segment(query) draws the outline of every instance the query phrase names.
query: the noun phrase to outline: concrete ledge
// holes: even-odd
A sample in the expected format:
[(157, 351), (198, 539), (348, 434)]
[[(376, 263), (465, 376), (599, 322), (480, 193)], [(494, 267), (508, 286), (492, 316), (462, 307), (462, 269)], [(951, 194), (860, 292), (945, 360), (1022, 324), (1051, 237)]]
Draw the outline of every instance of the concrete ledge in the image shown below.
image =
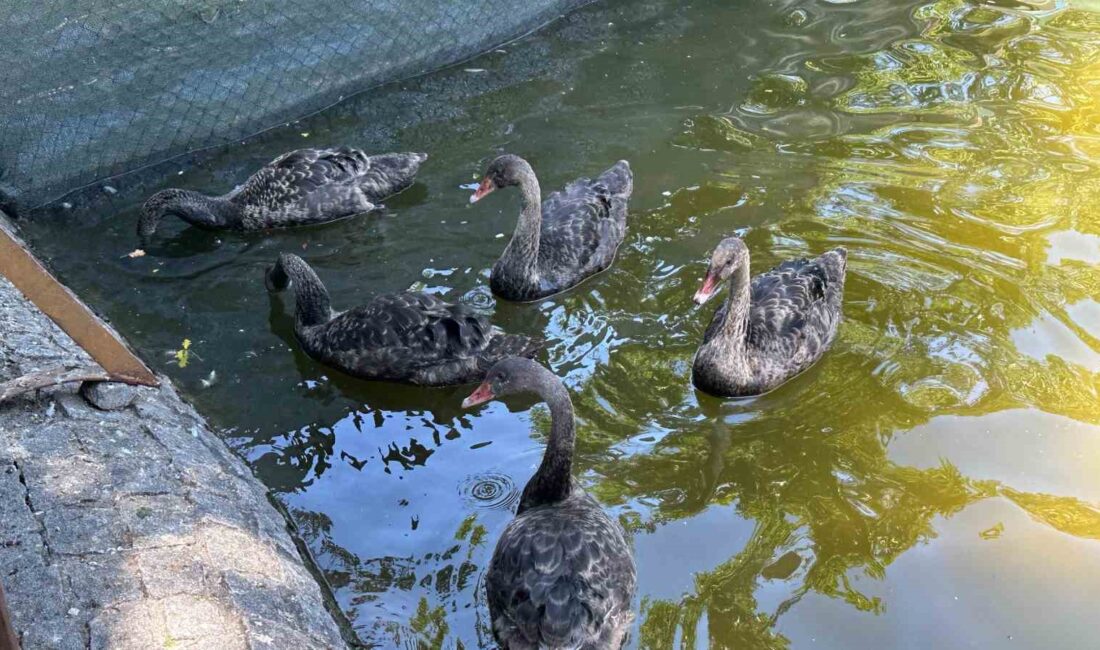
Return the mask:
[[(280, 648), (334, 648), (346, 645), (324, 602), (320, 587), (303, 562), (281, 516), (267, 500), (266, 490), (189, 405), (182, 401), (165, 378), (160, 389), (135, 388), (134, 403), (119, 411), (102, 411), (90, 405), (72, 386), (44, 390), (0, 405), (0, 577), (23, 649)], [(55, 325), (22, 296), (6, 279), (0, 277), (0, 382), (45, 369), (86, 365), (92, 361)]]

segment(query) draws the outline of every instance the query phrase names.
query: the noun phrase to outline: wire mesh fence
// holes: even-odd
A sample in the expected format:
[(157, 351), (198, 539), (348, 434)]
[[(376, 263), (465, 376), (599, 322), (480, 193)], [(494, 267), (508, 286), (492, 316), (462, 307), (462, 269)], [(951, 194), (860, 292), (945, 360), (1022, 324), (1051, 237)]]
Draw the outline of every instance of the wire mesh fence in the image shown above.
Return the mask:
[(15, 209), (33, 208), (63, 195), (66, 191), (203, 148), (225, 144), (304, 116), (378, 84), (414, 76), (467, 58), (522, 34), (589, 0), (574, 0), (224, 0), (43, 0), (0, 3), (0, 18), (8, 37), (0, 52), (5, 81), (0, 87), (0, 198)]

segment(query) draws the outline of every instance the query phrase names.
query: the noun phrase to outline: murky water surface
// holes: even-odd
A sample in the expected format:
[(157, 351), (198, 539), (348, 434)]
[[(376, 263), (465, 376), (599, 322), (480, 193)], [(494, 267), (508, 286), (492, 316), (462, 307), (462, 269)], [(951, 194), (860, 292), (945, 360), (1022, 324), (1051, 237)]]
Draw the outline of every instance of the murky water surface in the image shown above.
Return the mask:
[[(949, 0), (723, 1), (613, 0), (591, 7), (536, 35), (451, 70), (370, 94), (135, 190), (46, 213), (32, 228), (33, 241), (69, 282), (105, 312), (222, 427), (288, 507), (363, 640), (381, 647), (481, 647), (488, 640), (479, 582), (495, 541), (540, 456), (546, 416), (519, 403), (460, 412), (462, 390), (425, 390), (358, 383), (305, 359), (293, 343), (289, 301), (267, 297), (260, 274), (281, 249), (298, 252), (314, 265), (342, 308), (373, 294), (416, 286), (484, 307), (506, 328), (550, 337), (548, 362), (569, 384), (579, 415), (578, 467), (585, 484), (632, 532), (639, 568), (639, 614), (631, 648), (1096, 648), (1100, 543), (1100, 3)], [(713, 308), (693, 309), (691, 296), (713, 244), (735, 230), (747, 236), (754, 271), (842, 244), (851, 251), (844, 322), (833, 350), (811, 371), (765, 398), (722, 403), (690, 388), (689, 361)], [(421, 182), (379, 215), (265, 237), (214, 236), (171, 223), (144, 259), (126, 259), (141, 195), (172, 183), (224, 192), (277, 153), (295, 146), (339, 144), (431, 151)], [(470, 207), (463, 189), (500, 149), (529, 156), (547, 190), (628, 157), (637, 176), (628, 239), (613, 270), (562, 296), (532, 306), (494, 303), (485, 278), (519, 212), (515, 191)], [(185, 368), (171, 352), (192, 341)]]

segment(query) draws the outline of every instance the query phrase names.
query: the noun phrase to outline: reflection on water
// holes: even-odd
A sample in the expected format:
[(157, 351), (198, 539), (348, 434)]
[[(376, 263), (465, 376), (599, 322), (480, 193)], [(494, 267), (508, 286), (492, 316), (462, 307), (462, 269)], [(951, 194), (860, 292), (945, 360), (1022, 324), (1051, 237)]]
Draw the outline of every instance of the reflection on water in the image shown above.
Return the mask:
[[(420, 186), (371, 217), (257, 239), (178, 230), (141, 260), (127, 260), (135, 211), (148, 187), (78, 214), (50, 210), (31, 234), (66, 278), (105, 310), (154, 360), (189, 336), (201, 360), (184, 369), (166, 367), (230, 433), (267, 483), (280, 493), (364, 642), (382, 647), (482, 647), (488, 641), (478, 584), (493, 545), (539, 458), (548, 423), (544, 412), (496, 404), (474, 415), (459, 410), (463, 389), (426, 390), (361, 383), (320, 368), (296, 349), (288, 305), (263, 293), (260, 273), (280, 249), (299, 250), (324, 276), (340, 309), (376, 292), (419, 286), (487, 308), (509, 330), (546, 333), (549, 362), (571, 386), (579, 420), (578, 469), (584, 482), (633, 532), (639, 562), (640, 614), (631, 648), (944, 647), (1092, 647), (1091, 590), (1100, 578), (1100, 376), (1100, 180), (1100, 7), (1091, 2), (988, 0), (787, 0), (757, 3), (608, 0), (470, 65), (383, 90), (240, 148), (170, 180), (222, 191), (280, 150), (300, 144), (365, 143), (376, 149), (430, 149)], [(710, 314), (689, 302), (708, 250), (734, 229), (745, 236), (756, 270), (843, 244), (850, 250), (845, 322), (833, 350), (814, 369), (766, 397), (721, 403), (690, 388), (690, 359)], [(530, 157), (547, 189), (629, 157), (638, 179), (628, 240), (613, 270), (569, 293), (537, 305), (494, 304), (484, 275), (514, 223), (518, 198), (501, 198), (499, 212), (469, 212), (461, 189), (500, 148)], [(220, 383), (203, 390), (199, 380), (216, 368)]]

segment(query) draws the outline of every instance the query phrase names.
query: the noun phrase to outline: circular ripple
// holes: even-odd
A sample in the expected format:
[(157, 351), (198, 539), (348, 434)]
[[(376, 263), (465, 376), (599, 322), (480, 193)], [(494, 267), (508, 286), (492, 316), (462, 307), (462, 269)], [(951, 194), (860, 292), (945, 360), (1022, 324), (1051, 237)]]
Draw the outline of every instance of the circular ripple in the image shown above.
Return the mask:
[(460, 487), (460, 491), (465, 500), (471, 505), (479, 508), (496, 509), (510, 509), (519, 500), (520, 492), (509, 476), (493, 472), (488, 472), (467, 477)]

